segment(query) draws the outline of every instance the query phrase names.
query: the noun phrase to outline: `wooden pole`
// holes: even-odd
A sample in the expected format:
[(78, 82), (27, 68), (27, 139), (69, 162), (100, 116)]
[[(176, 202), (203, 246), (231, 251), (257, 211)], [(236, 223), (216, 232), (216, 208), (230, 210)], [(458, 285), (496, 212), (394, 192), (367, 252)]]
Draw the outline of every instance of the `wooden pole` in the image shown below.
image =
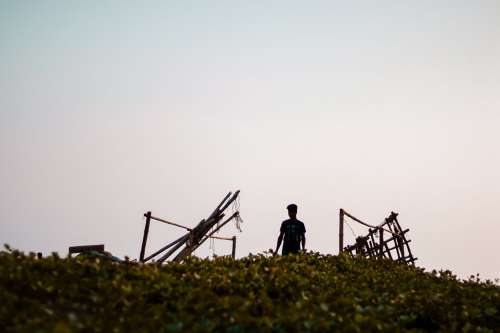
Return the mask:
[(219, 204), (215, 209), (209, 216), (207, 219), (207, 220), (213, 217), (214, 217), (220, 213), (220, 209), (222, 206), (229, 198), (232, 194), (232, 192), (229, 192)]
[(233, 239), (233, 237), (229, 237), (215, 236), (210, 236), (211, 239), (225, 240), (232, 241)]
[(142, 262), (146, 262), (153, 258), (157, 255), (169, 248), (173, 246), (178, 243), (186, 240), (185, 236), (183, 236), (168, 244), (160, 249), (143, 260)]
[(144, 260), (145, 249), (147, 241), (147, 237), (148, 237), (150, 223), (151, 217), (151, 212), (149, 211), (145, 214), (146, 220), (145, 227), (144, 231), (142, 244), (141, 247), (140, 258), (140, 262), (143, 262)]
[(350, 214), (344, 210), (342, 210), (343, 214), (347, 216), (353, 220), (367, 227), (377, 229), (381, 228), (387, 232), (391, 234), (393, 234), (393, 232), (387, 229), (383, 229), (383, 227), (382, 227), (385, 223), (382, 224), (382, 226), (377, 226), (371, 225), (362, 221)]
[(380, 257), (383, 257), (384, 247), (384, 239), (383, 234), (384, 230), (381, 228), (379, 228), (379, 251)]
[(178, 241), (168, 252), (157, 261), (157, 263), (161, 264), (162, 263), (176, 251), (182, 246), (184, 245), (187, 240), (189, 240), (190, 235), (191, 237), (191, 232), (182, 237), (182, 241)]
[(226, 203), (221, 209), (220, 207), (220, 212), (223, 213), (230, 205), (231, 204), (236, 200), (239, 195), (240, 191), (238, 189), (233, 195)]
[(165, 220), (157, 217), (151, 216), (149, 217), (153, 220), (154, 220), (171, 225), (179, 227), (189, 231), (193, 230), (192, 229), (182, 225), (168, 221)]
[[(235, 212), (233, 215), (226, 220), (220, 224), (213, 230), (210, 233), (199, 240), (195, 240), (195, 243), (185, 247), (183, 250), (181, 250), (173, 260), (175, 262), (179, 262), (181, 261), (188, 256), (193, 252), (202, 244), (208, 239), (215, 233), (239, 214), (239, 212)], [(221, 215), (221, 216), (217, 218), (221, 218), (225, 215)]]
[(235, 259), (236, 249), (236, 236), (233, 236), (232, 239), (232, 258)]
[(340, 209), (339, 214), (339, 254), (342, 253), (344, 247), (343, 244), (343, 240), (344, 232), (343, 234), (344, 222), (344, 210), (342, 209)]

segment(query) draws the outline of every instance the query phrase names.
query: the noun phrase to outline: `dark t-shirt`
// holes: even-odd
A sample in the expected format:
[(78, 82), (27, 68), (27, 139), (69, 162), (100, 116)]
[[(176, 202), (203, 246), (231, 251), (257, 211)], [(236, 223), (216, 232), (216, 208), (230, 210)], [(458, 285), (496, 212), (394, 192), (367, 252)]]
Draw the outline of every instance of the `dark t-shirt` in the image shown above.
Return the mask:
[(297, 253), (300, 249), (300, 245), (301, 237), (306, 232), (304, 223), (298, 220), (288, 219), (290, 220), (283, 221), (281, 225), (280, 232), (284, 232), (284, 240), (282, 254), (284, 255), (290, 253)]

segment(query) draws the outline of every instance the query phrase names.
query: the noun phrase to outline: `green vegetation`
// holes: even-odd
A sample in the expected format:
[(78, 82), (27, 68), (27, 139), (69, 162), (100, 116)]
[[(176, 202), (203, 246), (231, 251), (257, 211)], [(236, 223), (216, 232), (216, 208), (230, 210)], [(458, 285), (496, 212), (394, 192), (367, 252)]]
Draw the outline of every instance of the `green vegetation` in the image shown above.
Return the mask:
[(386, 260), (370, 260), (340, 256), (328, 256), (312, 253), (288, 257), (251, 256), (238, 260), (219, 258), (212, 261), (192, 259), (183, 264), (167, 264), (162, 266), (115, 262), (100, 258), (63, 259), (55, 255), (39, 260), (33, 255), (25, 255), (17, 251), (0, 252), (0, 332), (111, 332), (115, 331), (138, 332), (330, 332), (465, 331), (499, 332), (500, 324), (500, 287), (488, 281), (483, 282), (476, 278), (461, 282), (448, 271), (427, 273), (418, 268), (410, 267)]

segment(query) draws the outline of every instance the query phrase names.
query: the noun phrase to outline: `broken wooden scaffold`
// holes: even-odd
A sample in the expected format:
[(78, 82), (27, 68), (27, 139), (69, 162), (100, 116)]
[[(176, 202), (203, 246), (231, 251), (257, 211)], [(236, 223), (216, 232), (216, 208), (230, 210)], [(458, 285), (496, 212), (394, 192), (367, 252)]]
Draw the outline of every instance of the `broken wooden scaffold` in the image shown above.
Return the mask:
[[(380, 224), (375, 226), (364, 222), (350, 214), (344, 210), (340, 208), (339, 219), (339, 253), (346, 252), (352, 255), (360, 255), (369, 258), (384, 257), (404, 263), (413, 265), (417, 258), (414, 258), (409, 245), (411, 241), (404, 236), (408, 233), (409, 229), (402, 229), (398, 221), (398, 214), (393, 212)], [(345, 217), (346, 217), (369, 228), (367, 235), (356, 237), (355, 244), (344, 247), (344, 231)]]
[[(232, 241), (232, 257), (235, 258), (236, 246), (236, 237), (221, 237), (213, 235), (228, 223), (233, 220), (237, 221), (237, 228), (240, 221), (239, 211), (236, 211), (223, 221), (225, 216), (224, 212), (229, 206), (237, 201), (240, 191), (236, 191), (235, 193), (229, 192), (211, 214), (207, 218), (202, 220), (193, 228), (191, 228), (156, 217), (149, 212), (145, 213), (146, 220), (140, 254), (139, 261), (144, 263), (162, 254), (156, 262), (161, 264), (166, 260), (171, 257), (173, 262), (180, 262), (188, 257), (208, 239), (219, 239)], [(186, 234), (161, 248), (145, 258), (145, 252), (149, 230), (150, 222), (154, 220), (188, 230)]]

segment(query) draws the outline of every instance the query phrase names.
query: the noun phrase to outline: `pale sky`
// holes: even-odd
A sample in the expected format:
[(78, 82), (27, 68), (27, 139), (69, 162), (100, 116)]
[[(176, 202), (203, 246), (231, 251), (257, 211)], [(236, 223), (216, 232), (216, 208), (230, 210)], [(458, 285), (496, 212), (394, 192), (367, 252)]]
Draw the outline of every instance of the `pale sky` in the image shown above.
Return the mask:
[[(175, 222), (192, 226), (208, 215), (228, 191), (241, 189), (242, 234), (230, 224), (219, 235), (238, 236), (238, 257), (274, 248), (281, 221), (286, 218), (286, 205), (295, 201), (307, 230), (307, 249), (336, 255), (338, 247), (338, 211), (341, 207), (369, 223), (377, 224), (393, 210), (399, 212), (402, 226), (411, 229), (412, 249), (421, 267), (450, 269), (463, 278), (476, 273), (485, 278), (500, 278), (500, 209), (500, 153), (500, 3), (496, 1), (192, 1), (0, 1), (0, 242), (27, 251), (67, 253), (67, 246), (102, 243), (116, 256), (138, 258), (146, 211)], [(148, 251), (155, 250), (183, 232), (167, 225), (153, 224)], [(217, 240), (214, 251), (220, 255), (230, 253), (230, 245)], [(212, 253), (207, 244), (196, 255), (206, 256)], [(355, 237), (346, 229), (347, 243)], [(355, 226), (358, 236), (366, 231)]]

